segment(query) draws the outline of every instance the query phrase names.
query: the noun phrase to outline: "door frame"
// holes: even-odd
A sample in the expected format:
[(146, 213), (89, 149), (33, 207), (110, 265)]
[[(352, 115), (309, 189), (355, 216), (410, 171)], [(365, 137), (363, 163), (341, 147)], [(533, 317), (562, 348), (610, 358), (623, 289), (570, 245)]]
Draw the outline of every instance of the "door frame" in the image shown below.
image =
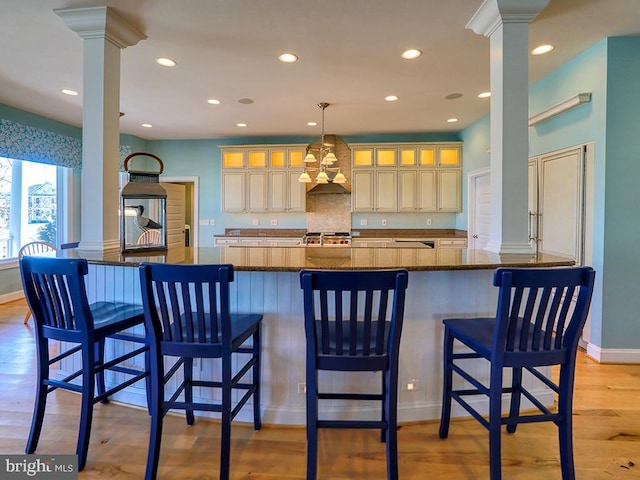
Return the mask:
[(467, 210), (469, 213), (467, 221), (467, 231), (468, 235), (467, 242), (469, 246), (474, 245), (473, 237), (476, 233), (475, 230), (477, 211), (477, 193), (476, 182), (479, 178), (488, 175), (490, 178), (491, 172), (491, 167), (485, 167), (468, 173), (468, 181)]

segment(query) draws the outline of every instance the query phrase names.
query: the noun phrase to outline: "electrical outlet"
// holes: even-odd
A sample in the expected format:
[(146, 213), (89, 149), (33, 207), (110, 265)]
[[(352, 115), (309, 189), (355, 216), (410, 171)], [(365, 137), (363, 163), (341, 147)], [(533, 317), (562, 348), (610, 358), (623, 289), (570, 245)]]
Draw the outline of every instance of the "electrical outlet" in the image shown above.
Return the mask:
[(271, 222), (270, 222), (272, 226), (274, 226), (278, 225), (278, 220), (276, 219), (271, 219)]
[(431, 226), (432, 224), (432, 219), (428, 218), (427, 220), (426, 218), (426, 224), (427, 226)]
[(387, 226), (388, 224), (387, 219), (382, 219), (381, 221), (381, 225), (383, 226)]
[(410, 379), (405, 385), (405, 390), (408, 391), (415, 391), (419, 389), (419, 384), (417, 380), (414, 379)]
[(368, 220), (366, 219), (361, 219), (360, 221), (360, 225), (363, 226), (367, 226), (368, 224)]
[(306, 392), (306, 383), (298, 383), (297, 386), (297, 392), (300, 394), (305, 394)]
[(259, 219), (254, 219), (256, 218), (252, 219), (252, 225), (257, 226), (255, 225), (259, 225)]

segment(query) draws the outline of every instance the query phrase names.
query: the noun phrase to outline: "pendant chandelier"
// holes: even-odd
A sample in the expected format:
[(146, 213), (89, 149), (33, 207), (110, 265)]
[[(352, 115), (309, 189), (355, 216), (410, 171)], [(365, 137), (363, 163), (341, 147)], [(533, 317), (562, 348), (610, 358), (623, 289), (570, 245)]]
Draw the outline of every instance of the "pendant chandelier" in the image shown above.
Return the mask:
[[(308, 172), (318, 172), (315, 179), (315, 183), (320, 184), (334, 183), (338, 184), (342, 184), (346, 182), (346, 177), (342, 173), (338, 167), (332, 167), (337, 161), (335, 153), (331, 151), (331, 148), (325, 145), (325, 136), (324, 111), (331, 104), (324, 102), (316, 104), (322, 111), (320, 148), (314, 149), (311, 146), (307, 147), (307, 153), (304, 159), (304, 172), (299, 176), (298, 181), (302, 183), (311, 183), (312, 179)], [(313, 167), (309, 165), (318, 162), (313, 152), (315, 150), (318, 156), (321, 160), (318, 167)]]

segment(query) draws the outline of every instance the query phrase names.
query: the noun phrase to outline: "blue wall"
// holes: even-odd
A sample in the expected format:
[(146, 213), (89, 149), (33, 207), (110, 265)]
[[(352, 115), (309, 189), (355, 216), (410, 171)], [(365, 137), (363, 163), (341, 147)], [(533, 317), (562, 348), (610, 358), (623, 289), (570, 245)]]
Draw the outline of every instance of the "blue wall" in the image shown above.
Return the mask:
[(606, 117), (606, 159), (596, 172), (601, 190), (595, 192), (603, 197), (600, 207), (604, 209), (599, 220), (603, 226), (603, 289), (602, 318), (607, 327), (602, 330), (602, 347), (637, 348), (640, 344), (640, 331), (638, 317), (640, 310), (640, 281), (637, 276), (640, 271), (640, 257), (637, 251), (637, 240), (640, 234), (640, 216), (636, 210), (640, 202), (640, 81), (640, 38), (618, 37), (607, 40), (608, 71)]

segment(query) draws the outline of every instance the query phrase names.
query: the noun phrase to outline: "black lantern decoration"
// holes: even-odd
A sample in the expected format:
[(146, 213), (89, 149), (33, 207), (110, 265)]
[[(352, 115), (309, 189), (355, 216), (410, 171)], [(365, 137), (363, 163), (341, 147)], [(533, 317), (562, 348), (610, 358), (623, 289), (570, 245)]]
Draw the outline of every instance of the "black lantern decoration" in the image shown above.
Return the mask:
[[(159, 177), (163, 170), (163, 163), (159, 157), (149, 153), (137, 152), (126, 157), (124, 161), (124, 169), (128, 174), (128, 183), (122, 188), (120, 209), (121, 225), (121, 253), (145, 251), (167, 250), (167, 240), (166, 207), (167, 195), (165, 189), (159, 184)], [(153, 159), (159, 163), (159, 172), (135, 171), (128, 168), (129, 161), (136, 156), (145, 156)]]

